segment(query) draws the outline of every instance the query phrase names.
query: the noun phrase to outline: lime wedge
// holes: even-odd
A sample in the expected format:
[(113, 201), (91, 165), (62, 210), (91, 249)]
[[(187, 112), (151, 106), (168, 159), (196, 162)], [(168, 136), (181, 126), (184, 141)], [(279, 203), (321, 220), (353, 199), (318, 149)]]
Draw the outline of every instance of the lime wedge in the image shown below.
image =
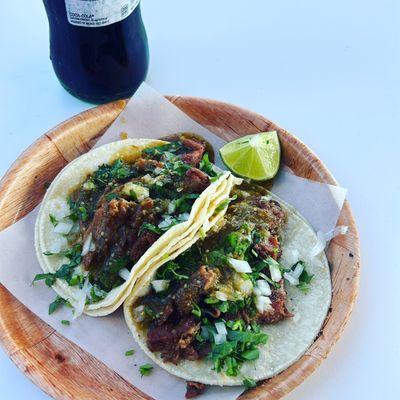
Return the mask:
[(276, 131), (270, 131), (242, 137), (224, 145), (220, 150), (221, 157), (226, 166), (236, 175), (254, 180), (261, 181), (271, 179), (277, 174), (280, 163), (280, 145), (277, 133)]

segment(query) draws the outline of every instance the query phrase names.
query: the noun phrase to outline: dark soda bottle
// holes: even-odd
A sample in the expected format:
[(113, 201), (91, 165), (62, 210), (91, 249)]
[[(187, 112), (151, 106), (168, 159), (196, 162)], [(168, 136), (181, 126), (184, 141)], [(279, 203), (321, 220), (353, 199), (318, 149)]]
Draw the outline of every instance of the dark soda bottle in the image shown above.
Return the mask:
[(49, 21), (50, 37), (50, 57), (56, 74), (63, 87), (73, 95), (81, 99), (95, 103), (102, 103), (131, 96), (145, 79), (148, 68), (149, 59), (147, 38), (141, 15), (140, 0), (43, 0)]

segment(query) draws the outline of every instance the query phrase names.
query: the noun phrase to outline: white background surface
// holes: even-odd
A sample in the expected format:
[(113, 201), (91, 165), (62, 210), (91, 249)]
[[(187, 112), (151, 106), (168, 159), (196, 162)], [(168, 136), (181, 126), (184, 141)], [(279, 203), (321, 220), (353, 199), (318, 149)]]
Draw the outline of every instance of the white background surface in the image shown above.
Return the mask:
[[(400, 8), (397, 0), (339, 0), (330, 3), (313, 0), (254, 0), (246, 2), (235, 0), (205, 0), (197, 2), (143, 0), (142, 8), (151, 48), (151, 63), (148, 82), (163, 93), (201, 96), (223, 100), (254, 110), (273, 120), (299, 137), (318, 154), (342, 185), (349, 188), (349, 198), (359, 227), (362, 249), (362, 271), (360, 293), (352, 318), (342, 338), (330, 356), (314, 374), (288, 396), (287, 400), (311, 399), (394, 399), (400, 376), (399, 360), (400, 356), (399, 269), (400, 185), (398, 160), (400, 151), (400, 78), (399, 36)], [(48, 39), (47, 22), (41, 1), (15, 2), (2, 0), (0, 30), (0, 174), (4, 173), (15, 158), (40, 135), (58, 123), (92, 106), (73, 98), (61, 88), (53, 73), (48, 57)], [(0, 349), (0, 399), (49, 399), (26, 379)]]

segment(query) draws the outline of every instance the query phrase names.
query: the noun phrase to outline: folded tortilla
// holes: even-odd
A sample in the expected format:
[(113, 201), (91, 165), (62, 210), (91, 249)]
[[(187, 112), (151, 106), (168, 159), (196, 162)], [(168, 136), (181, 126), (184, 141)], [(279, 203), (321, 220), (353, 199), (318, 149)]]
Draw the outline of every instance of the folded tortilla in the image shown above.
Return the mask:
[[(92, 174), (100, 165), (110, 163), (118, 157), (119, 152), (124, 153), (129, 150), (130, 154), (139, 154), (144, 149), (168, 143), (160, 140), (138, 139), (128, 139), (110, 143), (90, 151), (71, 162), (58, 174), (47, 191), (40, 208), (35, 227), (35, 244), (37, 257), (44, 273), (53, 275), (67, 259), (62, 255), (56, 255), (48, 256), (43, 253), (65, 247), (66, 241), (64, 236), (54, 232), (54, 227), (49, 217), (51, 215), (58, 219), (68, 217), (70, 210), (67, 200), (72, 190), (82, 184), (88, 175)], [(160, 237), (151, 246), (140, 258), (132, 268), (127, 279), (124, 283), (108, 292), (104, 299), (94, 303), (85, 305), (88, 287), (70, 286), (65, 280), (57, 279), (52, 286), (59, 296), (69, 301), (76, 310), (78, 315), (82, 312), (92, 316), (100, 316), (109, 314), (119, 307), (128, 296), (134, 284), (146, 271), (150, 266), (156, 263), (167, 254), (179, 254), (180, 248), (185, 246), (199, 230), (207, 216), (207, 212), (212, 202), (226, 192), (226, 187), (232, 175), (227, 172), (222, 174), (203, 191), (193, 204), (188, 219), (172, 227)]]
[[(155, 278), (157, 271), (164, 263), (158, 262), (148, 268), (146, 272), (133, 286), (132, 292), (124, 304), (124, 313), (126, 321), (136, 341), (151, 360), (170, 373), (186, 380), (211, 385), (227, 386), (242, 385), (244, 377), (250, 378), (257, 381), (269, 378), (283, 371), (300, 358), (312, 344), (319, 332), (326, 317), (331, 301), (331, 281), (328, 263), (324, 251), (316, 256), (312, 256), (312, 250), (318, 242), (317, 236), (311, 226), (295, 209), (273, 194), (268, 191), (268, 197), (280, 203), (287, 216), (287, 221), (283, 232), (284, 241), (282, 247), (282, 254), (279, 261), (283, 266), (291, 266), (299, 260), (304, 260), (307, 264), (307, 272), (314, 275), (309, 291), (306, 295), (296, 287), (285, 284), (287, 295), (286, 304), (288, 311), (294, 315), (274, 324), (261, 325), (261, 331), (269, 336), (267, 344), (259, 346), (259, 359), (244, 362), (237, 376), (229, 376), (222, 371), (217, 373), (211, 360), (206, 358), (194, 361), (182, 359), (175, 363), (165, 361), (159, 352), (151, 352), (147, 343), (147, 329), (138, 323), (134, 307), (136, 301), (150, 291), (151, 283)], [(202, 224), (209, 229), (217, 229), (224, 216), (226, 209), (215, 215), (215, 210), (222, 199), (229, 198), (232, 186), (227, 185), (228, 192), (223, 196), (212, 203)], [(201, 232), (197, 232), (180, 250), (180, 254), (202, 238)]]

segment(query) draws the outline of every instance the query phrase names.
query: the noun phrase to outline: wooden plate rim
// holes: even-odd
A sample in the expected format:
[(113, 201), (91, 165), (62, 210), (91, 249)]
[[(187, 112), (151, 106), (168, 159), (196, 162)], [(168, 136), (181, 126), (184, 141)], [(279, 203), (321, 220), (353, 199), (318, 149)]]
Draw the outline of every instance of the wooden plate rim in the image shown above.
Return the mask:
[[(349, 224), (352, 234), (352, 241), (351, 245), (338, 239), (332, 242), (341, 249), (351, 253), (355, 258), (350, 291), (344, 311), (336, 333), (332, 336), (330, 341), (320, 348), (316, 345), (322, 338), (318, 337), (312, 348), (319, 351), (315, 354), (310, 350), (298, 361), (288, 369), (276, 376), (264, 382), (256, 388), (240, 396), (241, 400), (254, 399), (277, 400), (292, 390), (314, 371), (327, 356), (331, 350), (335, 342), (339, 339), (350, 316), (358, 291), (360, 268), (360, 252), (357, 228), (349, 205), (347, 200), (340, 216)], [(260, 115), (231, 104), (209, 99), (184, 96), (165, 96), (172, 102), (193, 118), (197, 120), (195, 110), (204, 107), (229, 110), (247, 117), (249, 121), (259, 121), (266, 124), (269, 128), (277, 130), (281, 136), (286, 139), (302, 153), (306, 155), (311, 165), (317, 165), (321, 175), (313, 178), (319, 181), (337, 185), (337, 181), (323, 163), (305, 144), (285, 130)], [(118, 116), (125, 103), (120, 101), (93, 108), (77, 115), (63, 122), (43, 135), (19, 156), (1, 180), (0, 185), (0, 207), (4, 204), (9, 193), (15, 173), (20, 171), (33, 152), (46, 141), (55, 143), (54, 138), (55, 133), (59, 135), (58, 140), (69, 133), (68, 127), (78, 120), (85, 121), (89, 123), (101, 118), (111, 121)], [(19, 343), (14, 341), (15, 350), (11, 351), (10, 344), (14, 338), (0, 335), (0, 340), (7, 353), (20, 369), (44, 391), (50, 395), (54, 395), (54, 387), (48, 381), (45, 376), (41, 376), (42, 370), (36, 370), (34, 379), (30, 370), (29, 360), (16, 362), (12, 355), (19, 350)], [(1, 284), (0, 297), (10, 296), (17, 301)], [(30, 210), (23, 210), (13, 217), (15, 221), (23, 217)], [(62, 336), (49, 326), (49, 335)], [(143, 393), (133, 390), (138, 398), (148, 398)], [(6, 326), (0, 313), (0, 327)], [(69, 157), (65, 158), (64, 154), (60, 151), (66, 162), (70, 161)], [(254, 129), (259, 129), (258, 125), (254, 123)], [(95, 137), (102, 136), (104, 130)], [(216, 133), (223, 137), (220, 131)], [(74, 158), (73, 152), (70, 158)]]

